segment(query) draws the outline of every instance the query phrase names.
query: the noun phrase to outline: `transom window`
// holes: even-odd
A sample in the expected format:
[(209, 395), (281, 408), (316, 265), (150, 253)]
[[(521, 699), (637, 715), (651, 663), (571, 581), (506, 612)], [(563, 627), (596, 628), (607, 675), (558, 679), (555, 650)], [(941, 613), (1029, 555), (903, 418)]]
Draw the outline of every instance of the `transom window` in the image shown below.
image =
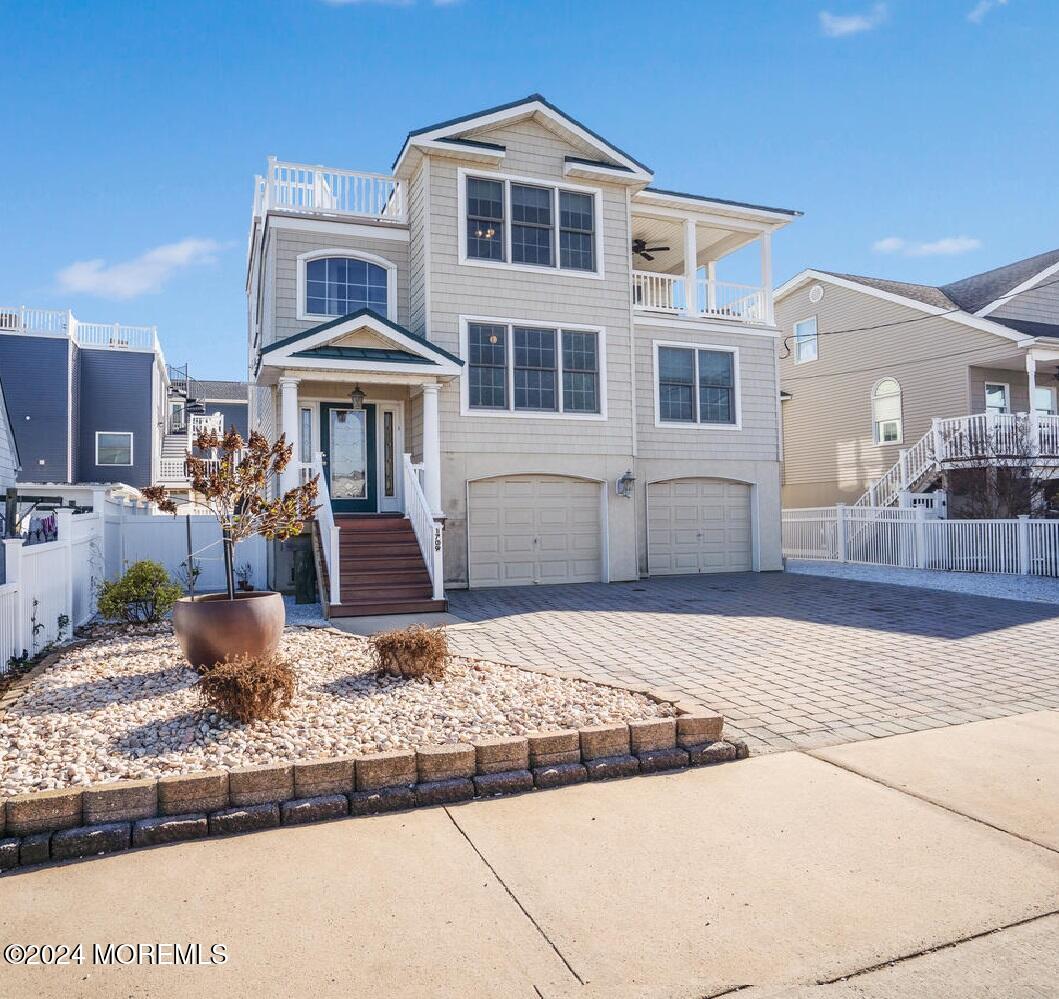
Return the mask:
[(803, 363), (816, 360), (818, 356), (818, 346), (817, 321), (816, 317), (812, 317), (794, 324), (795, 363)]
[(472, 259), (589, 272), (596, 271), (596, 211), (594, 195), (554, 187), (472, 177), (466, 179), (466, 257)]
[(984, 386), (986, 413), (1005, 414), (1010, 412), (1008, 385), (1003, 383), (992, 383), (986, 382)]
[(324, 316), (344, 316), (366, 307), (386, 317), (388, 293), (386, 268), (362, 259), (341, 257), (326, 257), (306, 261), (305, 314)]
[(133, 462), (133, 434), (129, 432), (97, 432), (95, 439), (95, 464), (102, 466), (131, 466)]
[(696, 424), (735, 425), (737, 421), (735, 355), (734, 351), (691, 347), (659, 346), (657, 350), (658, 412), (660, 422)]
[(601, 412), (599, 335), (595, 331), (566, 330), (488, 323), (469, 323), (467, 327), (468, 341), (468, 404), (470, 408), (522, 412), (597, 414)]
[(900, 384), (894, 379), (885, 378), (875, 383), (872, 393), (873, 438), (876, 444), (900, 444), (903, 438), (902, 404)]

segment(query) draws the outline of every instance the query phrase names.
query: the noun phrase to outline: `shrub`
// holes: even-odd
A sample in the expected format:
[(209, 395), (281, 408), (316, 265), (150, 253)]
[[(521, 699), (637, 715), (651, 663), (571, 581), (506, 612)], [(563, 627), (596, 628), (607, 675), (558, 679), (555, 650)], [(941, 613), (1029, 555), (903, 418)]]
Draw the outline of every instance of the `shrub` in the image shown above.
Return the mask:
[(431, 629), (421, 624), (378, 634), (369, 640), (375, 665), (384, 672), (410, 679), (440, 680), (444, 676), (448, 647), (446, 634), (441, 629)]
[(170, 610), (175, 602), (183, 596), (181, 588), (171, 581), (164, 567), (156, 562), (144, 560), (134, 563), (118, 581), (102, 583), (98, 601), (98, 610), (105, 617), (112, 620), (123, 620), (133, 623), (157, 622)]
[(244, 724), (281, 717), (292, 701), (296, 686), (296, 676), (290, 664), (274, 656), (258, 658), (242, 655), (227, 659), (206, 671), (198, 682), (199, 693), (203, 706), (217, 711)]

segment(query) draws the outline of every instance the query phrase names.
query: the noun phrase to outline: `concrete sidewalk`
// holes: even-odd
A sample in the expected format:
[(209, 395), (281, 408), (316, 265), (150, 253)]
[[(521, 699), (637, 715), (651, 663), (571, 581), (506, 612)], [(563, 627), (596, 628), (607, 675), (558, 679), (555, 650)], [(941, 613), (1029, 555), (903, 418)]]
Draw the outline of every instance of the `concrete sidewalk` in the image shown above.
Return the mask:
[[(16, 968), (0, 963), (0, 995), (7, 997), (112, 996), (515, 997), (705, 997), (744, 987), (746, 996), (790, 999), (900, 996), (1055, 996), (1059, 946), (1059, 854), (1049, 838), (1059, 819), (1059, 715), (1040, 713), (818, 752), (778, 754), (712, 768), (376, 818), (351, 820), (129, 853), (0, 877), (0, 943), (84, 943), (84, 966)], [(225, 943), (229, 961), (220, 967), (92, 966), (92, 943)]]

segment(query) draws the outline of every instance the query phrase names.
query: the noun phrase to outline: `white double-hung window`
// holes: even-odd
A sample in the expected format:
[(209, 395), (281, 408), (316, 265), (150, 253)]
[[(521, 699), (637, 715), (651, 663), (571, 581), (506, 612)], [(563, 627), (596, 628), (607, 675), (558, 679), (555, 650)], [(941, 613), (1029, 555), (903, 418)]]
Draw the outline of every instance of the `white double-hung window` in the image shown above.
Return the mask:
[(794, 353), (796, 363), (803, 363), (816, 360), (818, 356), (818, 344), (817, 321), (816, 317), (812, 317), (794, 324)]
[(878, 381), (872, 389), (872, 399), (873, 439), (876, 444), (900, 444), (903, 439), (902, 404), (900, 384), (894, 378), (885, 378)]

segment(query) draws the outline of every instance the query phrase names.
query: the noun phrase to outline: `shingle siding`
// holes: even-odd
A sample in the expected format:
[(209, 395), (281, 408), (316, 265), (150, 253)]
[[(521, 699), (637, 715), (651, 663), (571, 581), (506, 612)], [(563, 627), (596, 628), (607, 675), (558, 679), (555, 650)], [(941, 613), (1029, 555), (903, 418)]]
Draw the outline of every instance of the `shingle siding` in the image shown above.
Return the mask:
[(1002, 323), (1007, 318), (1054, 324), (1059, 324), (1059, 272), (1045, 279), (1037, 286), (1008, 299), (988, 317)]

